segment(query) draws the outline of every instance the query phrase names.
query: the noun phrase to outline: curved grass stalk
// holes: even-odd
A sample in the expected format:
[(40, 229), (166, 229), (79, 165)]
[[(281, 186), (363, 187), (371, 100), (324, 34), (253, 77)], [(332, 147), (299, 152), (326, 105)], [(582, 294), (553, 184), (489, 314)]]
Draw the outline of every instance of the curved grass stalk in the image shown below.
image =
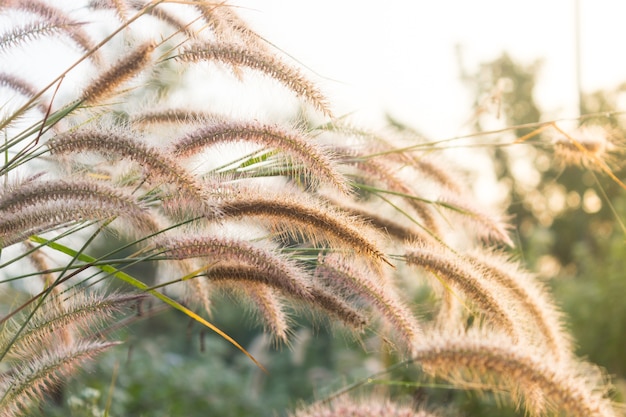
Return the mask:
[(505, 244), (512, 248), (516, 246), (509, 235), (509, 231), (512, 227), (494, 216), (482, 210), (473, 206), (469, 201), (464, 200), (460, 201), (453, 197), (448, 196), (440, 199), (435, 202), (437, 206), (451, 210), (454, 213), (460, 214), (465, 220), (475, 224), (476, 235), (483, 240), (490, 241), (500, 242)]
[[(345, 199), (339, 199), (333, 196), (324, 195), (325, 198), (331, 201), (334, 205), (345, 211), (350, 215), (364, 219), (378, 230), (402, 242), (415, 241), (425, 241), (431, 238), (439, 241), (440, 239), (434, 234), (428, 230), (412, 215), (382, 195), (376, 192), (374, 187), (371, 187), (367, 190), (379, 198), (409, 222), (409, 225), (391, 219), (391, 214), (387, 215), (377, 214), (374, 209), (367, 209), (357, 201), (352, 201)], [(422, 233), (410, 225), (411, 224), (416, 226), (425, 233)], [(360, 184), (356, 183), (356, 188), (360, 188)]]
[(82, 181), (72, 182), (58, 180), (44, 182), (34, 181), (25, 183), (11, 190), (6, 190), (0, 197), (0, 210), (3, 214), (3, 218), (0, 222), (0, 240), (7, 246), (27, 237), (31, 234), (38, 233), (76, 222), (121, 217), (128, 220), (135, 229), (144, 232), (153, 232), (159, 229), (152, 216), (131, 197), (104, 185)]
[(593, 177), (595, 182), (599, 189), (601, 194), (606, 202), (612, 213), (615, 219), (618, 223), (623, 234), (626, 235), (626, 225), (623, 220), (620, 216), (612, 202), (610, 200), (605, 190), (602, 186), (596, 174), (592, 170), (591, 174)]
[[(24, 183), (0, 194), (0, 210), (6, 214), (18, 213), (31, 207), (42, 206), (52, 203), (67, 202), (73, 200), (83, 202), (96, 201), (104, 206), (104, 202), (128, 211), (128, 213), (141, 218), (142, 208), (134, 198), (121, 192), (116, 188), (104, 184), (80, 180), (78, 181), (52, 180), (50, 181), (33, 181)], [(156, 224), (147, 229), (157, 230)]]
[[(382, 198), (379, 194), (387, 194), (402, 197), (409, 200), (414, 200), (423, 203), (445, 208), (466, 216), (471, 220), (475, 221), (483, 227), (483, 232), (492, 238), (507, 244), (507, 245), (514, 248), (514, 244), (506, 231), (509, 227), (493, 219), (490, 216), (480, 212), (476, 209), (469, 207), (464, 207), (462, 203), (456, 202), (452, 203), (441, 200), (432, 200), (420, 197), (412, 194), (376, 187), (356, 182), (355, 181), (354, 186), (359, 189), (367, 190), (376, 194)], [(422, 226), (427, 232), (433, 236), (438, 235), (424, 226)]]
[(591, 161), (591, 163), (601, 171), (605, 173), (612, 180), (618, 185), (622, 188), (626, 190), (626, 186), (615, 174), (612, 169), (608, 166), (606, 162), (593, 153), (579, 142), (561, 129), (557, 126), (555, 122), (552, 122), (551, 126), (566, 137), (575, 148), (579, 151), (587, 158)]
[(266, 49), (265, 44), (259, 41), (260, 37), (249, 27), (245, 21), (232, 11), (232, 6), (225, 3), (198, 2), (194, 5), (200, 13), (203, 19), (212, 30), (217, 39), (221, 41), (235, 38), (251, 48), (262, 50)]
[[(14, 334), (10, 341), (8, 342), (0, 355), (0, 361), (5, 357), (15, 342), (20, 336), (21, 332), (25, 330), (27, 326), (49, 296), (58, 293), (57, 289), (59, 285), (66, 281), (72, 276), (82, 271), (86, 267), (81, 267), (69, 275), (65, 276), (65, 274), (71, 267), (77, 259), (96, 237), (102, 229), (102, 228), (109, 223), (105, 222), (91, 237), (86, 240), (80, 250), (75, 252), (75, 254), (70, 262), (66, 263), (64, 267), (55, 280), (37, 296), (32, 298), (17, 309), (15, 309), (0, 320), (0, 324), (4, 323), (32, 303), (37, 301), (36, 305), (19, 329)], [(35, 242), (35, 237), (31, 235), (31, 240)], [(47, 241), (46, 246), (50, 245), (51, 241)], [(31, 246), (31, 242), (27, 243)], [(35, 248), (37, 251), (39, 248)]]
[[(11, 89), (29, 99), (37, 95), (37, 87), (31, 84), (27, 81), (19, 77), (12, 74), (6, 73), (0, 73), (0, 87), (3, 87)], [(46, 114), (48, 109), (42, 102), (36, 104), (32, 102), (31, 106), (36, 107), (42, 114)], [(6, 163), (9, 161), (5, 161), (5, 165)]]
[[(100, 202), (90, 201), (86, 203), (82, 202), (68, 201), (57, 204), (48, 204), (42, 207), (32, 207), (15, 214), (6, 214), (0, 221), (0, 245), (6, 247), (26, 239), (31, 235), (55, 230), (61, 227), (66, 227), (87, 220), (103, 220), (115, 218), (119, 216), (123, 218), (130, 213), (125, 209), (111, 205), (100, 206)], [(135, 220), (136, 218), (131, 215), (128, 219)]]

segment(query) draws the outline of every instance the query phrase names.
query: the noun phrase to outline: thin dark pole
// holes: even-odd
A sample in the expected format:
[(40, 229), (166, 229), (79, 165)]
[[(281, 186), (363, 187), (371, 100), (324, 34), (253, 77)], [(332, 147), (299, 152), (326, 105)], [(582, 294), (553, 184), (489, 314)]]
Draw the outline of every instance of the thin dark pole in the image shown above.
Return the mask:
[(580, 0), (575, 0), (574, 6), (575, 8), (575, 24), (574, 28), (575, 34), (575, 69), (576, 85), (578, 96), (578, 104), (579, 116), (583, 115), (585, 111), (584, 107), (582, 83), (582, 64), (581, 41), (581, 25)]

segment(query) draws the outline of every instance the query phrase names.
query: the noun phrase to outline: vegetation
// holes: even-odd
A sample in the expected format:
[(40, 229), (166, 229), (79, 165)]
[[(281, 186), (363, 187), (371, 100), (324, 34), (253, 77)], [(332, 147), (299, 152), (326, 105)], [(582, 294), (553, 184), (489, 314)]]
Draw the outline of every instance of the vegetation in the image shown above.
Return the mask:
[[(520, 145), (533, 149), (557, 163), (537, 166), (544, 179), (529, 185), (505, 171), (512, 163), (496, 167), (501, 180), (511, 188), (520, 234), (513, 236), (506, 217), (478, 204), (464, 172), (456, 172), (448, 148), (468, 138), (427, 141), (405, 127), (370, 133), (337, 116), (321, 91), (300, 68), (247, 26), (229, 5), (205, 1), (151, 0), (97, 0), (59, 7), (43, 0), (3, 0), (0, 52), (12, 60), (0, 73), (0, 125), (3, 155), (0, 228), (3, 316), (0, 331), (0, 416), (70, 413), (75, 416), (116, 415), (272, 415), (285, 401), (291, 401), (293, 417), (344, 415), (442, 416), (473, 412), (452, 391), (479, 392), (490, 402), (527, 415), (610, 416), (622, 414), (615, 393), (602, 369), (582, 359), (549, 288), (515, 258), (515, 243), (526, 248), (539, 227), (547, 227), (566, 211), (539, 205), (537, 198), (575, 197), (554, 184), (571, 174), (592, 176), (609, 203), (623, 188), (615, 158), (622, 150), (618, 115), (581, 117), (579, 126), (565, 128), (561, 122), (538, 122), (539, 113), (531, 101), (532, 77), (504, 57), (488, 86), (508, 79), (520, 92), (487, 96), (505, 107), (506, 127), (498, 132), (484, 132), (478, 117), (476, 139), (498, 133), (501, 139), (472, 143), (499, 152), (497, 160), (513, 158)], [(288, 368), (303, 372), (310, 327), (317, 327), (316, 341), (336, 348), (338, 335), (361, 346), (362, 353), (342, 356), (342, 347), (322, 351), (334, 376), (320, 371), (316, 385), (302, 377), (292, 382), (277, 370)], [(73, 381), (90, 362), (108, 373), (108, 379), (80, 389)], [(574, 247), (562, 254), (548, 253), (563, 268), (591, 251)], [(241, 394), (243, 383), (260, 398), (270, 385), (274, 396), (295, 396), (272, 404)], [(263, 332), (243, 329), (241, 307), (257, 316)], [(295, 405), (297, 399), (326, 384), (313, 404)], [(596, 250), (606, 255), (621, 248), (616, 237)], [(290, 346), (295, 354), (267, 353), (271, 344)], [(591, 211), (593, 197), (584, 189), (578, 202)], [(358, 382), (333, 387), (340, 374)], [(152, 349), (175, 344), (181, 355)], [(351, 394), (362, 387), (371, 388), (366, 399)], [(610, 188), (600, 187), (599, 177), (607, 178)], [(66, 412), (48, 405), (65, 402)], [(605, 218), (618, 214), (617, 203)], [(128, 356), (123, 366), (116, 351)], [(63, 64), (58, 74), (50, 62)], [(53, 43), (53, 59), (45, 47)], [(24, 68), (37, 68), (35, 77)]]

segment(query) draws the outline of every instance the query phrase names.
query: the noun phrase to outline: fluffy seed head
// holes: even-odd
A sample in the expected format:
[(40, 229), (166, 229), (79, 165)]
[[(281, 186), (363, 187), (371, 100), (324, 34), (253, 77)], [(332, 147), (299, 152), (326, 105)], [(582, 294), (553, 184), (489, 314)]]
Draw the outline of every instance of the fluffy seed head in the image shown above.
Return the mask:
[(236, 67), (241, 66), (253, 69), (261, 72), (280, 82), (299, 96), (309, 102), (317, 109), (327, 116), (332, 116), (325, 98), (320, 92), (317, 87), (303, 76), (298, 69), (289, 66), (283, 63), (276, 57), (263, 52), (251, 50), (236, 44), (222, 43), (209, 43), (187, 48), (177, 56), (178, 60), (185, 62), (216, 61), (228, 64)]
[(419, 339), (422, 333), (421, 328), (413, 313), (396, 297), (395, 293), (378, 281), (377, 277), (373, 277), (364, 270), (348, 263), (337, 256), (330, 255), (321, 259), (316, 270), (316, 276), (327, 285), (338, 288), (352, 294), (357, 294), (373, 306), (391, 326), (394, 332), (398, 334), (408, 351), (412, 351), (414, 345), (419, 343)]
[(431, 247), (424, 245), (417, 245), (405, 255), (406, 262), (411, 265), (419, 266), (434, 274), (440, 279), (452, 286), (452, 290), (457, 289), (468, 299), (472, 301), (490, 320), (516, 340), (518, 339), (518, 331), (512, 310), (505, 292), (482, 277), (480, 273), (473, 268), (471, 264), (456, 254), (441, 248)]
[(190, 174), (171, 157), (155, 147), (148, 145), (132, 133), (118, 129), (94, 129), (87, 128), (61, 134), (48, 142), (48, 148), (52, 154), (67, 154), (83, 152), (95, 152), (110, 157), (111, 155), (132, 160), (140, 165), (147, 175), (148, 179), (160, 186), (169, 187), (176, 200), (176, 208), (186, 207), (192, 210), (195, 215), (206, 216), (212, 218), (218, 214), (217, 208), (202, 184)]
[(339, 173), (337, 168), (326, 151), (311, 138), (300, 132), (275, 125), (262, 124), (258, 122), (218, 120), (216, 119), (202, 127), (184, 136), (175, 142), (172, 148), (173, 154), (185, 157), (190, 156), (209, 146), (221, 143), (225, 143), (243, 140), (275, 149), (287, 155), (297, 164), (302, 164), (302, 168), (311, 183), (316, 184), (322, 182), (330, 185), (344, 194), (348, 194), (349, 190), (345, 178)]
[(245, 241), (207, 236), (175, 238), (163, 240), (157, 244), (159, 251), (168, 258), (180, 260), (194, 258), (203, 258), (209, 264), (216, 264), (208, 270), (211, 280), (230, 279), (237, 279), (260, 283), (283, 289), (288, 293), (299, 298), (309, 298), (309, 291), (310, 283), (307, 275), (299, 266), (274, 252), (251, 244)]
[(375, 232), (370, 230), (367, 225), (344, 215), (340, 212), (324, 206), (321, 201), (308, 201), (288, 195), (260, 195), (250, 190), (239, 197), (225, 202), (222, 210), (223, 218), (230, 218), (255, 217), (268, 220), (271, 227), (277, 231), (289, 234), (299, 239), (303, 238), (313, 242), (327, 242), (333, 246), (349, 249), (357, 254), (366, 256), (375, 268), (380, 268), (382, 263), (391, 264), (372, 236)]
[[(425, 338), (425, 342), (416, 348), (414, 358), (428, 373), (445, 378), (460, 386), (469, 387), (485, 384), (510, 393), (513, 401), (523, 404), (528, 414), (532, 416), (553, 415), (560, 413), (573, 417), (608, 417), (617, 415), (610, 400), (606, 396), (604, 383), (579, 372), (574, 368), (565, 369), (554, 367), (552, 362), (529, 351), (522, 345), (511, 343), (510, 338), (491, 332), (480, 331), (467, 334), (432, 334)], [(586, 368), (581, 365), (580, 370), (587, 373)]]
[(106, 98), (115, 92), (120, 85), (136, 75), (147, 67), (150, 62), (151, 54), (157, 45), (153, 42), (148, 42), (139, 46), (132, 52), (121, 59), (110, 68), (86, 86), (81, 97), (81, 101), (87, 104), (94, 104)]
[(294, 413), (289, 414), (289, 417), (384, 417), (436, 417), (436, 415), (425, 411), (418, 411), (412, 406), (392, 402), (386, 399), (382, 398), (352, 399), (344, 396), (327, 403), (320, 403), (301, 408)]
[(553, 141), (554, 150), (556, 159), (562, 166), (578, 166), (594, 170), (601, 171), (605, 169), (604, 167), (619, 162), (615, 157), (614, 152), (619, 149), (617, 145), (620, 141), (618, 133), (610, 128), (598, 125), (584, 125), (571, 132), (565, 132), (560, 129)]

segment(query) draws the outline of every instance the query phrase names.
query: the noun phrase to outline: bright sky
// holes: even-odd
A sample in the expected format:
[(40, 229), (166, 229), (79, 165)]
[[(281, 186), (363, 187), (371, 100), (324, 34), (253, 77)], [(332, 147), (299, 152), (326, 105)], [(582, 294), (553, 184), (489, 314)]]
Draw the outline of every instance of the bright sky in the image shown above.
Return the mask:
[[(240, 13), (259, 33), (323, 77), (321, 86), (331, 99), (336, 113), (357, 112), (356, 120), (372, 124), (385, 111), (434, 138), (443, 138), (460, 134), (463, 123), (471, 116), (471, 97), (459, 80), (459, 68), (455, 44), (461, 44), (465, 69), (474, 72), (479, 63), (492, 60), (506, 50), (517, 60), (529, 64), (536, 59), (543, 59), (536, 95), (544, 111), (552, 117), (576, 117), (577, 101), (575, 70), (575, 0), (528, 0), (520, 2), (496, 0), (382, 1), (352, 0), (233, 0), (232, 4), (241, 6)], [(581, 22), (582, 82), (585, 91), (613, 87), (626, 79), (626, 58), (621, 47), (626, 36), (623, 19), (626, 14), (626, 2), (618, 0), (581, 0)]]

